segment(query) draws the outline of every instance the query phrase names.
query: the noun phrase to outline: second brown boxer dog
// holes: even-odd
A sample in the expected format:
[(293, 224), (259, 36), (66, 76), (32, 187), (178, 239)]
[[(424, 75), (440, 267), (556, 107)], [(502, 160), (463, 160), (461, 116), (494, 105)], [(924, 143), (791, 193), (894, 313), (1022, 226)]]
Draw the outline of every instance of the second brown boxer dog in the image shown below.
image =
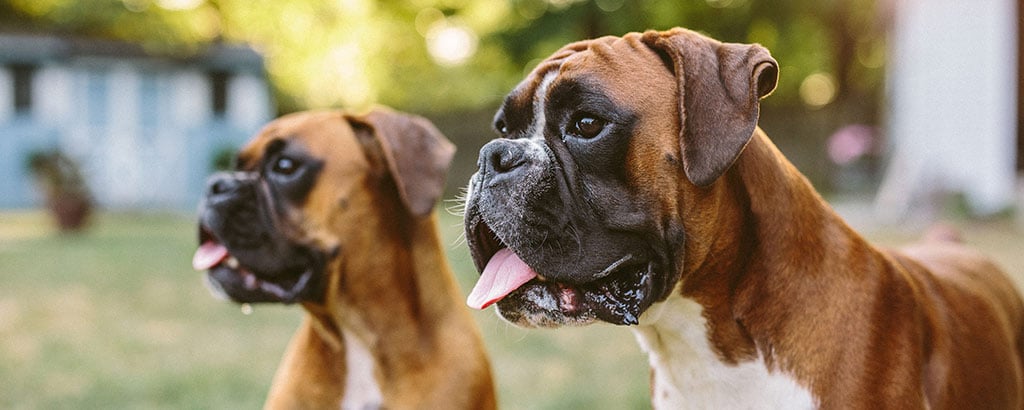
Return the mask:
[(286, 351), (265, 406), (274, 409), (396, 409), (425, 408), (494, 409), (495, 398), (489, 364), (476, 326), (464, 307), (441, 245), (433, 208), (440, 195), (454, 147), (425, 119), (380, 108), (363, 116), (334, 111), (309, 112), (287, 115), (268, 124), (238, 155), (236, 172), (214, 175), (200, 209), (200, 249), (195, 253), (194, 268), (207, 271), (211, 286), (236, 302), (301, 303), (309, 314)]
[(839, 218), (757, 127), (759, 100), (775, 88), (778, 68), (766, 49), (756, 45), (722, 43), (682, 28), (663, 32), (636, 33), (569, 44), (544, 61), (506, 98), (493, 123), (500, 137), (481, 148), (478, 171), (470, 181), (465, 218), (467, 240), (481, 277), (468, 302), (478, 309), (496, 302), (500, 315), (518, 325), (548, 327), (587, 324), (596, 321), (632, 326), (652, 366), (652, 400), (656, 407), (715, 409), (788, 408), (898, 409), (949, 408), (1021, 409), (1024, 404), (1022, 377), (1022, 304), (1011, 282), (990, 260), (958, 244), (934, 242), (899, 251), (873, 247)]

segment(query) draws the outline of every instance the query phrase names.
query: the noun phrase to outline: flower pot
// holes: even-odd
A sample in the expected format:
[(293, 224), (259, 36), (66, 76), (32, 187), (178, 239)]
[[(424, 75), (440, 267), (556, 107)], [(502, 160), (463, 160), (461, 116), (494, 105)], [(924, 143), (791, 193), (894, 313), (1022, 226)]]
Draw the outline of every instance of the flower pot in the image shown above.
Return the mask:
[(58, 193), (48, 200), (49, 208), (57, 223), (58, 227), (61, 231), (77, 231), (85, 226), (92, 211), (92, 205), (89, 199), (79, 194), (73, 193)]

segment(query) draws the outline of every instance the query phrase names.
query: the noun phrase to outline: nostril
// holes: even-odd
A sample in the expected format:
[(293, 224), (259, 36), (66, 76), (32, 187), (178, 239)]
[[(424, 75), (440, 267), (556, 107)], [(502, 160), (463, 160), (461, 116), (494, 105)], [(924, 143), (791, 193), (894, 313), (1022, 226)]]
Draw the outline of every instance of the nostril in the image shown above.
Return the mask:
[(208, 183), (208, 191), (209, 195), (221, 195), (229, 193), (236, 190), (238, 186), (238, 182), (230, 177), (223, 175), (217, 175)]
[(494, 150), (491, 154), (490, 162), (494, 171), (499, 173), (503, 173), (509, 171), (509, 161), (508, 157), (503, 150)]
[(507, 173), (519, 167), (526, 162), (520, 150), (512, 147), (493, 146), (487, 154), (487, 162), (491, 169), (496, 173)]
[(210, 189), (210, 194), (221, 194), (228, 190), (227, 189), (225, 181), (219, 180), (220, 181), (215, 181), (211, 184)]

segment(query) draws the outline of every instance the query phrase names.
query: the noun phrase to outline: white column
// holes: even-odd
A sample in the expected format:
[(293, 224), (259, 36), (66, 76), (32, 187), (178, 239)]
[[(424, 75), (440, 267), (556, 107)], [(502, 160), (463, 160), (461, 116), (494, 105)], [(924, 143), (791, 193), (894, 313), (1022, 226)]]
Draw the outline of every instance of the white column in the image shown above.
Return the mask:
[(13, 99), (13, 76), (7, 67), (0, 65), (0, 125), (6, 122), (12, 117), (14, 112)]
[(76, 111), (76, 102), (72, 92), (73, 84), (73, 75), (68, 67), (64, 65), (44, 65), (34, 74), (33, 86), (33, 111), (35, 118), (49, 125), (61, 128), (73, 122)]
[(960, 192), (965, 194), (974, 211), (983, 214), (996, 212), (1013, 204), (1015, 185), (1016, 95), (1016, 13), (1014, 1), (1009, 0), (903, 0), (897, 2), (896, 21), (892, 35), (888, 82), (890, 105), (888, 132), (892, 145), (892, 159), (877, 199), (877, 208), (883, 215), (898, 217), (908, 213), (915, 203), (941, 192)]
[(173, 88), (173, 94), (170, 100), (173, 114), (172, 121), (175, 127), (186, 129), (194, 128), (206, 123), (211, 116), (210, 92), (204, 72), (193, 70), (178, 72), (171, 80), (174, 84)]
[(264, 80), (261, 76), (245, 73), (239, 73), (231, 76), (228, 84), (227, 115), (229, 122), (242, 129), (254, 131), (263, 125), (273, 116), (268, 87)]

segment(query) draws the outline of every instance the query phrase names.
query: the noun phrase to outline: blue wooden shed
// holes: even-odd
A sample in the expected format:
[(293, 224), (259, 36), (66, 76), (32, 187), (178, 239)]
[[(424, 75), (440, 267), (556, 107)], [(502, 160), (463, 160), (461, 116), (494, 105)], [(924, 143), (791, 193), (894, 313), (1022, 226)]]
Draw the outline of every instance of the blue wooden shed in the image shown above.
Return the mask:
[(261, 56), (248, 46), (217, 45), (187, 56), (151, 54), (138, 45), (103, 40), (31, 34), (0, 34), (0, 208), (25, 208), (41, 204), (41, 194), (36, 190), (24, 164), (28, 155), (37, 150), (60, 149), (81, 165), (85, 179), (99, 206), (109, 209), (150, 209), (189, 210), (195, 207), (217, 151), (236, 149), (273, 116), (274, 110)]

